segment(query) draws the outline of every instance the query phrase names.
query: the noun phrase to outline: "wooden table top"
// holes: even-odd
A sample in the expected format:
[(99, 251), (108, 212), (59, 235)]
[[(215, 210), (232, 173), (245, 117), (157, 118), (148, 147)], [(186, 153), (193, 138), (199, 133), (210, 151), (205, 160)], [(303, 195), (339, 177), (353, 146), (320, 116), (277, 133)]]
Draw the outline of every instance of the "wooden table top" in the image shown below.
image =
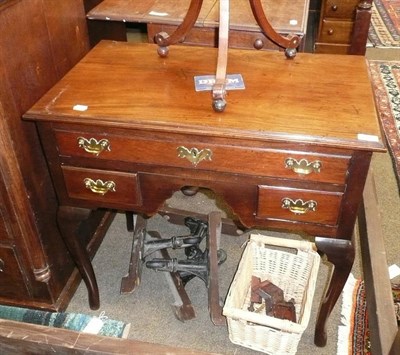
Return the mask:
[[(87, 14), (88, 19), (131, 22), (169, 24), (175, 25), (181, 23), (190, 4), (190, 0), (104, 0)], [(305, 35), (308, 16), (309, 0), (262, 0), (262, 2), (266, 15), (271, 24), (278, 33), (294, 33), (300, 35)], [(230, 28), (238, 30), (259, 31), (259, 27), (252, 13), (249, 1), (245, 0), (230, 0)], [(204, 0), (202, 8), (196, 26), (213, 27), (218, 27), (219, 11), (219, 0)]]
[(242, 73), (246, 89), (228, 91), (226, 111), (218, 114), (211, 109), (211, 92), (195, 92), (193, 76), (214, 74), (217, 60), (217, 49), (200, 47), (172, 46), (168, 58), (160, 58), (156, 52), (156, 45), (120, 42), (102, 41), (74, 68), (24, 115), (25, 118), (43, 121), (83, 124), (121, 128), (128, 128), (235, 138), (246, 138), (262, 141), (295, 142), (342, 148), (380, 151), (384, 150), (365, 57), (358, 56), (323, 55), (300, 53), (292, 60), (286, 59), (282, 52), (270, 51), (255, 51), (230, 49), (228, 59), (228, 74)]

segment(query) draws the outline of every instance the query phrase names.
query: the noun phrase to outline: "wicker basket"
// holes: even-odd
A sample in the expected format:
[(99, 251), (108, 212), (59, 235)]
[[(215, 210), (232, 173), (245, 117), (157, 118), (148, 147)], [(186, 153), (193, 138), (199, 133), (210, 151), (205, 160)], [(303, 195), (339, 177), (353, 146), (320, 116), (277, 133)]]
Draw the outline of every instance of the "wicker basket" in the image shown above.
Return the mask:
[[(300, 241), (277, 238), (260, 235), (251, 235), (243, 254), (233, 281), (230, 287), (222, 313), (227, 317), (228, 323), (229, 337), (232, 342), (239, 345), (269, 354), (295, 354), (301, 337), (308, 324), (311, 312), (312, 302), (315, 289), (320, 260), (313, 243), (305, 241)], [(268, 280), (281, 288), (284, 292), (285, 300), (294, 299), (296, 311), (297, 322), (275, 318), (264, 314), (247, 311), (250, 304), (250, 289), (252, 276), (256, 276), (264, 280)]]

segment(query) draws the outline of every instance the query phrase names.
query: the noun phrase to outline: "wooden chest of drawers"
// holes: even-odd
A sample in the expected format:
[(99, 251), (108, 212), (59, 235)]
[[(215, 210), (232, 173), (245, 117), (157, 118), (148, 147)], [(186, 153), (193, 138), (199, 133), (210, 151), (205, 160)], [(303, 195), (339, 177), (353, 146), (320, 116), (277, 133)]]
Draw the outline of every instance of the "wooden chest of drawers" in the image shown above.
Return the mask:
[(368, 31), (370, 21), (372, 1), (348, 0), (322, 0), (320, 20), (318, 34), (315, 45), (315, 53), (321, 53), (352, 54), (365, 54)]
[[(242, 74), (246, 89), (229, 91), (227, 107), (225, 113), (215, 113), (211, 108), (209, 92), (195, 92), (193, 77), (212, 73), (217, 53), (213, 48), (172, 46), (168, 58), (158, 58), (155, 45), (102, 42), (30, 110), (24, 115), (25, 119), (36, 121), (57, 192), (62, 216), (71, 207), (123, 209), (149, 215), (153, 215), (174, 192), (186, 186), (197, 186), (210, 188), (224, 199), (244, 226), (288, 229), (316, 236), (316, 245), (336, 265), (333, 277), (317, 322), (316, 343), (322, 346), (326, 340), (324, 325), (350, 271), (354, 256), (352, 234), (372, 152), (384, 150), (364, 57), (346, 56), (338, 60), (336, 56), (299, 53), (294, 60), (287, 60), (281, 52), (269, 52), (230, 50), (228, 72)], [(87, 283), (92, 307), (99, 307), (93, 271), (85, 252), (80, 249), (77, 236), (70, 233), (63, 235), (79, 264), (84, 265), (81, 271)], [(325, 71), (334, 65), (335, 72)]]

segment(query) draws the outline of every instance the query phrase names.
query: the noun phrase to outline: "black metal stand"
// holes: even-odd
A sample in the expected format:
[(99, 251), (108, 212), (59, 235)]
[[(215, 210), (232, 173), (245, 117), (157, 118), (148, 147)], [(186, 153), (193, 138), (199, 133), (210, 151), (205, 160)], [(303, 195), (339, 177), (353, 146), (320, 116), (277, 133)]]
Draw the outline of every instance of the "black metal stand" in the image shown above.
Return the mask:
[[(193, 277), (198, 277), (204, 281), (209, 291), (208, 299), (210, 316), (212, 321), (215, 325), (225, 325), (225, 319), (222, 315), (222, 309), (220, 302), (218, 280), (218, 266), (226, 260), (226, 253), (218, 247), (221, 233), (221, 217), (220, 212), (211, 212), (208, 217), (208, 222), (192, 217), (185, 217), (184, 224), (190, 229), (190, 235), (180, 236), (175, 236), (171, 238), (162, 238), (158, 232), (152, 231), (146, 232), (146, 220), (138, 215), (134, 230), (134, 238), (128, 275), (122, 279), (121, 288), (121, 293), (132, 293), (140, 283), (143, 262), (148, 268), (158, 271), (165, 271), (168, 282), (176, 302), (172, 306), (176, 317), (183, 322), (195, 318), (195, 313), (193, 307), (184, 287)], [(170, 257), (167, 249), (184, 249), (186, 259), (180, 260)], [(129, 215), (127, 220), (129, 229), (134, 227)], [(200, 244), (206, 238), (206, 248), (202, 250)], [(150, 255), (156, 257), (148, 261)]]

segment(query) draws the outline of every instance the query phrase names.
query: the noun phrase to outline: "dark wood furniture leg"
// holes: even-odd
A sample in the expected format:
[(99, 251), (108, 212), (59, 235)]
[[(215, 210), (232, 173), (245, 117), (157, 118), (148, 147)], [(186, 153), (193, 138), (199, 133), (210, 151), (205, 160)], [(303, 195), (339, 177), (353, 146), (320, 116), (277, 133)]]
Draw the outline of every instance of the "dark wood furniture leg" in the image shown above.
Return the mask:
[(88, 292), (89, 303), (91, 310), (98, 310), (100, 305), (98, 286), (94, 272), (88, 252), (80, 242), (78, 222), (87, 220), (90, 214), (90, 210), (74, 208), (65, 206), (60, 206), (57, 213), (57, 222), (66, 245), (73, 258), (86, 285)]
[(132, 232), (134, 231), (134, 213), (129, 211), (127, 211), (125, 212), (126, 218), (126, 223), (127, 231)]
[(351, 43), (349, 51), (349, 54), (356, 55), (365, 55), (366, 51), (366, 45), (368, 38), (368, 30), (370, 25), (372, 12), (372, 0), (361, 0), (357, 6), (356, 11), (354, 26), (352, 34)]
[(318, 249), (318, 252), (326, 255), (329, 262), (333, 264), (334, 268), (331, 277), (328, 288), (322, 301), (316, 324), (314, 341), (316, 345), (321, 347), (325, 346), (327, 341), (326, 326), (327, 321), (340, 295), (352, 268), (355, 256), (354, 245), (352, 241), (339, 239), (316, 237), (315, 239), (315, 243)]
[(120, 292), (121, 294), (132, 293), (140, 283), (141, 273), (143, 261), (141, 256), (143, 248), (144, 241), (146, 233), (146, 228), (147, 222), (145, 218), (140, 215), (137, 215), (136, 223), (135, 223), (133, 235), (132, 250), (128, 274), (122, 278)]
[(209, 272), (208, 289), (208, 300), (210, 317), (214, 325), (226, 325), (226, 318), (222, 314), (222, 308), (220, 302), (219, 287), (218, 256), (219, 242), (221, 235), (221, 229), (222, 225), (221, 220), (221, 213), (217, 211), (209, 213), (209, 236), (207, 242), (208, 244), (207, 249), (209, 250), (208, 261)]

